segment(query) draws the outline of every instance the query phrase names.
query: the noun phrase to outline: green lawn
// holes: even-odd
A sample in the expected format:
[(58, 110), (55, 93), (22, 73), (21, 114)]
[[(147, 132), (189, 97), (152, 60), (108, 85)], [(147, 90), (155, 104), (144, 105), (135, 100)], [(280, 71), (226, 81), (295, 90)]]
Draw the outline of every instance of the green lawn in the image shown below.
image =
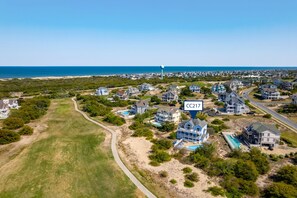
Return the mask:
[(281, 133), (281, 138), (290, 145), (294, 147), (297, 147), (297, 133), (296, 133), (292, 131), (286, 131)]
[(86, 121), (79, 113), (75, 112), (71, 99), (64, 99), (62, 100), (53, 100), (48, 113), (45, 117), (48, 127), (43, 133), (44, 138), (42, 138), (26, 148), (12, 160), (8, 162), (9, 166), (0, 167), (0, 197), (124, 197), (136, 197), (136, 188), (133, 184), (118, 167), (114, 161), (109, 147), (102, 145), (105, 135), (98, 126)]

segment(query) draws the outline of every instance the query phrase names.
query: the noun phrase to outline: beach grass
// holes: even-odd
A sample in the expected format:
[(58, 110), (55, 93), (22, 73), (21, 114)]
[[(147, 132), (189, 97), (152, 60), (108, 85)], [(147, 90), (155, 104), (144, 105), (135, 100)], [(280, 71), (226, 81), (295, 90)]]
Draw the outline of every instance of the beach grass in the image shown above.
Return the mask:
[(297, 146), (297, 133), (296, 133), (292, 131), (285, 131), (281, 133), (281, 137), (285, 142), (291, 146), (296, 148)]
[(86, 120), (78, 113), (74, 109), (72, 101), (68, 99), (53, 100), (46, 118), (46, 123), (48, 126), (37, 141), (27, 147), (19, 154), (6, 164), (0, 167), (0, 197), (124, 197), (134, 197), (137, 192), (136, 188), (132, 182), (128, 179), (115, 163), (110, 149), (108, 144), (103, 145), (105, 135), (98, 126)]

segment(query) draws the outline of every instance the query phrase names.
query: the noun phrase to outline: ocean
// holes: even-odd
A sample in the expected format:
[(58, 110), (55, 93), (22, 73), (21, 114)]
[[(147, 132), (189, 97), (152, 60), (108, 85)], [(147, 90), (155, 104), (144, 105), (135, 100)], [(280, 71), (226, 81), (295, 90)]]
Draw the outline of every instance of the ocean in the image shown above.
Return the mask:
[[(0, 78), (20, 78), (43, 77), (52, 77), (75, 76), (96, 76), (101, 75), (124, 74), (128, 74), (151, 73), (156, 73), (160, 72), (160, 67), (156, 66), (0, 66)], [(236, 71), (259, 70), (278, 70), (283, 69), (296, 70), (297, 67), (255, 67), (237, 66), (239, 67), (229, 66), (165, 66), (164, 72), (196, 72), (219, 71)]]

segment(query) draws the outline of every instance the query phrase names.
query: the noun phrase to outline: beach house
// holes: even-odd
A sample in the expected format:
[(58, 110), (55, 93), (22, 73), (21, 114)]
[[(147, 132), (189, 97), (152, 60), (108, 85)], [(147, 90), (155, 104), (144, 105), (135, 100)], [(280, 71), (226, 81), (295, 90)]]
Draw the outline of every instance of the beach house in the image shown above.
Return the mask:
[(207, 122), (199, 119), (192, 119), (185, 121), (181, 122), (178, 126), (177, 133), (177, 139), (181, 139), (192, 142), (198, 143), (202, 143), (206, 141), (209, 137), (209, 135), (207, 132)]
[(179, 93), (180, 90), (178, 86), (176, 85), (171, 85), (168, 87), (168, 91)]
[(280, 98), (280, 92), (277, 91), (277, 88), (261, 88), (261, 96), (263, 99), (267, 99), (276, 100)]
[(177, 123), (179, 122), (181, 118), (181, 114), (178, 108), (168, 107), (162, 107), (158, 109), (157, 112), (155, 116), (155, 121), (159, 123), (168, 122), (172, 122)]
[(255, 122), (244, 129), (242, 136), (243, 136), (246, 143), (251, 146), (267, 146), (271, 148), (272, 148), (276, 147), (279, 143), (280, 139), (280, 131), (273, 125), (266, 124), (258, 122)]
[(236, 114), (238, 115), (250, 112), (250, 110), (248, 106), (246, 106), (244, 100), (240, 97), (239, 96), (236, 92), (232, 92), (228, 94), (227, 94), (224, 100), (225, 103), (224, 108), (226, 113), (232, 114)]
[(136, 102), (135, 103), (132, 107), (131, 110), (134, 114), (142, 114), (146, 112), (149, 106), (149, 102), (146, 100), (141, 100)]
[(0, 119), (6, 119), (8, 116), (11, 108), (12, 109), (18, 109), (19, 107), (18, 100), (16, 99), (2, 99), (4, 100), (0, 100)]
[(225, 83), (225, 85), (229, 87), (231, 91), (237, 91), (239, 89), (243, 88), (244, 86), (242, 82), (243, 81), (236, 80), (232, 80)]
[(126, 90), (126, 94), (130, 97), (131, 96), (138, 96), (136, 95), (140, 94), (140, 92), (138, 88), (132, 87), (131, 86), (127, 88), (129, 89)]
[(168, 102), (169, 103), (175, 101), (177, 102), (178, 100), (178, 96), (177, 92), (173, 91), (169, 91), (164, 93), (163, 93), (162, 97), (162, 101), (164, 102)]
[(100, 96), (105, 96), (109, 94), (109, 92), (107, 88), (105, 87), (100, 87), (96, 90), (95, 95)]
[(226, 89), (224, 85), (219, 83), (217, 83), (213, 85), (212, 88), (212, 92), (217, 94), (221, 93), (225, 93), (226, 91)]
[(189, 86), (189, 89), (193, 92), (200, 93), (200, 86), (192, 84), (192, 85)]
[(127, 100), (128, 99), (128, 95), (127, 95), (126, 91), (122, 90), (118, 90), (114, 96), (119, 98), (121, 100)]
[(147, 83), (144, 83), (140, 85), (139, 88), (140, 91), (152, 91), (156, 89), (152, 86), (152, 85)]

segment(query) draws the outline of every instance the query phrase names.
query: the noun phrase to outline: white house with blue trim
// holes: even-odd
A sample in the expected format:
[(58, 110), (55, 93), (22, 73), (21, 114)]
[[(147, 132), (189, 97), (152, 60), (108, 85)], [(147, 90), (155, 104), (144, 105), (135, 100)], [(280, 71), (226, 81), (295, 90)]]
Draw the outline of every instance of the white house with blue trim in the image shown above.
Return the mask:
[(178, 126), (177, 133), (177, 139), (182, 139), (186, 141), (198, 143), (200, 144), (208, 140), (209, 136), (208, 132), (207, 131), (207, 122), (199, 119), (192, 119), (185, 121), (181, 122)]
[(95, 95), (100, 96), (104, 96), (109, 94), (109, 90), (105, 87), (99, 87), (96, 91)]

